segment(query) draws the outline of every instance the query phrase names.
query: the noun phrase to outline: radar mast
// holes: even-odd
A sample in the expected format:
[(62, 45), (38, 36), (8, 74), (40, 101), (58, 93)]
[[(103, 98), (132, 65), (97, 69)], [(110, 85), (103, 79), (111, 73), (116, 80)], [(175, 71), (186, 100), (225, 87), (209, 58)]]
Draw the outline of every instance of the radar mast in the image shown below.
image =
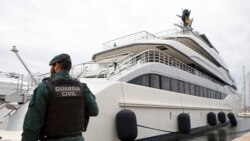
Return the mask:
[(182, 15), (180, 16), (181, 15), (176, 15), (181, 18), (182, 22), (179, 26), (179, 24), (174, 24), (179, 27), (184, 31), (182, 32), (188, 31), (192, 31), (193, 30), (192, 25), (193, 19), (190, 19), (190, 16), (191, 10), (185, 9), (182, 11)]

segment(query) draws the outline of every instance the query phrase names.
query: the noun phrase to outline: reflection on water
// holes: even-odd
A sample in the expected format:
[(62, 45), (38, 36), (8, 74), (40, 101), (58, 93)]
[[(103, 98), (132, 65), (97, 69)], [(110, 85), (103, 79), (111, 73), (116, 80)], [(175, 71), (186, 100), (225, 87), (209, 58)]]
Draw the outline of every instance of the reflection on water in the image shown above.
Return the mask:
[(230, 126), (230, 123), (228, 126), (220, 128), (216, 130), (210, 131), (206, 133), (202, 134), (198, 134), (187, 138), (184, 138), (177, 141), (230, 141), (234, 139), (239, 137), (248, 132), (250, 132), (250, 118), (238, 118), (238, 125), (235, 127)]

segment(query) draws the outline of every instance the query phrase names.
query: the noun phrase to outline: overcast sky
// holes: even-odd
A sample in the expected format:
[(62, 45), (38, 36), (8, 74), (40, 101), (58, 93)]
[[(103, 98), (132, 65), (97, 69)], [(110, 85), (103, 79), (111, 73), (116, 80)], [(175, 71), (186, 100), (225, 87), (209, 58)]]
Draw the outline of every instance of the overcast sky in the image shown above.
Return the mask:
[(180, 14), (183, 8), (192, 9), (191, 16), (194, 20), (193, 24), (193, 28), (201, 33), (205, 33), (225, 61), (230, 71), (238, 84), (239, 91), (242, 91), (242, 65), (246, 66), (246, 72), (250, 71), (250, 50), (250, 25), (250, 2), (246, 0), (173, 0), (76, 0), (0, 0), (0, 71), (5, 72), (14, 72), (27, 74), (24, 68), (18, 60), (14, 53), (10, 51), (13, 45), (17, 46), (20, 55), (33, 73), (39, 72), (44, 73), (49, 71), (48, 62), (56, 55), (62, 53), (67, 53), (71, 55), (73, 63), (74, 64), (90, 61), (93, 53), (104, 50), (101, 43), (129, 34), (145, 30), (151, 33), (155, 33), (161, 31), (172, 28), (174, 23), (178, 23), (181, 21), (175, 14)]

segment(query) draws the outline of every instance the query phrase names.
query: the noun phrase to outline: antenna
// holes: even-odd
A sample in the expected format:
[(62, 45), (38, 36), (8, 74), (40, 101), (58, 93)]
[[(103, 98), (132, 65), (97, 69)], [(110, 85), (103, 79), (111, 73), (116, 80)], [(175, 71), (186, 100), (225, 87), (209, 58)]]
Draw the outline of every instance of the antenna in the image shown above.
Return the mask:
[(18, 49), (17, 51), (16, 46), (12, 46), (14, 47), (10, 50), (15, 53), (25, 68), (28, 72), (35, 83), (38, 84), (31, 72), (26, 65), (19, 55), (18, 53)]
[(183, 10), (182, 11), (182, 15), (181, 16), (179, 15), (175, 15), (180, 18), (181, 18), (182, 22), (182, 25), (174, 24), (177, 26), (181, 28), (182, 28), (183, 32), (188, 31), (192, 31), (193, 30), (192, 25), (193, 19), (188, 18), (190, 17), (191, 10), (185, 9)]

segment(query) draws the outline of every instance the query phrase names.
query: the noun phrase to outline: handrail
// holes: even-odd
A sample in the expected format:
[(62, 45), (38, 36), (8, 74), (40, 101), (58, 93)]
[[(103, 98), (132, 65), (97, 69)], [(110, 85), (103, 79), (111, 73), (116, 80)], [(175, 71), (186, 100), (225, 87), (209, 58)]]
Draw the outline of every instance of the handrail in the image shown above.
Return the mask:
[(126, 43), (143, 39), (147, 40), (150, 39), (158, 39), (159, 37), (172, 35), (176, 34), (185, 33), (190, 33), (195, 35), (196, 34), (191, 31), (193, 30), (189, 30), (181, 31), (176, 28), (175, 29), (176, 25), (174, 28), (167, 30), (163, 31), (153, 34), (150, 33), (146, 31), (142, 31), (131, 34), (117, 38), (107, 42), (103, 43), (104, 50), (105, 50), (118, 47), (119, 46), (124, 45)]
[(128, 35), (124, 36), (110, 41), (103, 43), (104, 49), (105, 50), (109, 49), (114, 48), (121, 45), (122, 44), (123, 44), (133, 41), (144, 39), (153, 39), (158, 38), (155, 35), (151, 34), (146, 31), (143, 31), (135, 33)]
[(176, 34), (183, 33), (183, 31), (180, 31), (175, 28), (171, 28), (173, 29), (170, 29), (158, 32), (153, 34), (154, 35), (157, 37), (162, 37)]
[(120, 69), (115, 72), (112, 72), (112, 74), (108, 76), (108, 78), (113, 76), (118, 73), (126, 69), (136, 65), (136, 64), (141, 63), (160, 63), (180, 69), (192, 74), (199, 76), (212, 81), (214, 82), (218, 82), (216, 80), (197, 70), (191, 67), (177, 59), (159, 50), (153, 49), (148, 49), (150, 50), (146, 50), (132, 57), (121, 63), (117, 63), (120, 67)]
[[(1, 82), (5, 85), (0, 86), (0, 90), (1, 88), (3, 90), (2, 94), (5, 95), (2, 97), (3, 103), (8, 102), (16, 102), (15, 99), (10, 98), (9, 96), (20, 96), (24, 95), (26, 96), (30, 96), (36, 85), (33, 80), (28, 74), (28, 76), (20, 74), (13, 73), (1, 72), (0, 73), (0, 78), (3, 78), (7, 80)], [(26, 103), (26, 99), (25, 101), (24, 98), (22, 102)], [(37, 77), (36, 79), (39, 80), (41, 80)]]
[[(218, 82), (216, 80), (209, 76), (203, 73), (175, 58), (174, 58), (166, 53), (156, 49), (148, 49), (138, 54), (134, 55), (132, 53), (114, 62), (104, 62), (106, 63), (91, 62), (82, 64), (81, 68), (87, 67), (85, 66), (88, 65), (93, 65), (91, 64), (99, 65), (100, 69), (98, 70), (97, 71), (95, 75), (89, 72), (94, 71), (92, 69), (88, 70), (84, 69), (80, 72), (82, 76), (83, 72), (84, 73), (86, 74), (82, 77), (87, 77), (86, 73), (89, 73), (97, 78), (103, 74), (102, 78), (106, 78), (108, 79), (113, 76), (123, 71), (124, 70), (134, 66), (138, 64), (139, 63), (143, 64), (146, 63), (159, 63), (163, 64), (180, 69), (187, 72), (198, 76), (214, 82)], [(120, 69), (116, 69), (115, 65), (117, 65)]]
[[(132, 57), (133, 53), (129, 53), (128, 55), (124, 56), (123, 57), (118, 59), (119, 60), (115, 60), (110, 62), (91, 62), (79, 64), (78, 65), (74, 65), (71, 70), (71, 74), (74, 75), (76, 67), (80, 67), (79, 66), (81, 67), (81, 71), (79, 72), (77, 73), (79, 74), (75, 74), (76, 78), (80, 78), (78, 77), (82, 76), (83, 73), (86, 72), (85, 66), (86, 67), (88, 65), (94, 65), (98, 64), (104, 67), (105, 69), (106, 67), (106, 71), (102, 70), (100, 70), (100, 71), (97, 75), (96, 77), (100, 76), (103, 72), (106, 72), (107, 74), (105, 76), (110, 72), (114, 71), (114, 68), (110, 69), (107, 68), (112, 67), (113, 67), (114, 64), (113, 63), (115, 62), (119, 64), (119, 63), (123, 62), (128, 59)], [(84, 77), (86, 77), (85, 75)]]
[[(163, 52), (159, 50), (153, 49), (148, 49), (150, 50), (146, 50), (121, 63), (122, 64), (117, 64), (121, 66), (120, 71), (121, 71), (135, 65), (139, 60), (140, 62), (141, 63), (156, 62), (165, 64), (166, 65), (172, 66), (177, 68), (185, 70), (190, 73), (195, 74), (197, 70), (174, 58), (166, 53)], [(112, 76), (116, 74), (116, 73), (113, 73)], [(116, 72), (118, 73), (119, 71)]]
[[(97, 62), (101, 60), (110, 59), (110, 58), (114, 59), (120, 56), (125, 56), (132, 53), (133, 52), (124, 52), (117, 54), (103, 57), (96, 59), (92, 60), (95, 62)], [(118, 60), (119, 60), (119, 59), (118, 58)]]

